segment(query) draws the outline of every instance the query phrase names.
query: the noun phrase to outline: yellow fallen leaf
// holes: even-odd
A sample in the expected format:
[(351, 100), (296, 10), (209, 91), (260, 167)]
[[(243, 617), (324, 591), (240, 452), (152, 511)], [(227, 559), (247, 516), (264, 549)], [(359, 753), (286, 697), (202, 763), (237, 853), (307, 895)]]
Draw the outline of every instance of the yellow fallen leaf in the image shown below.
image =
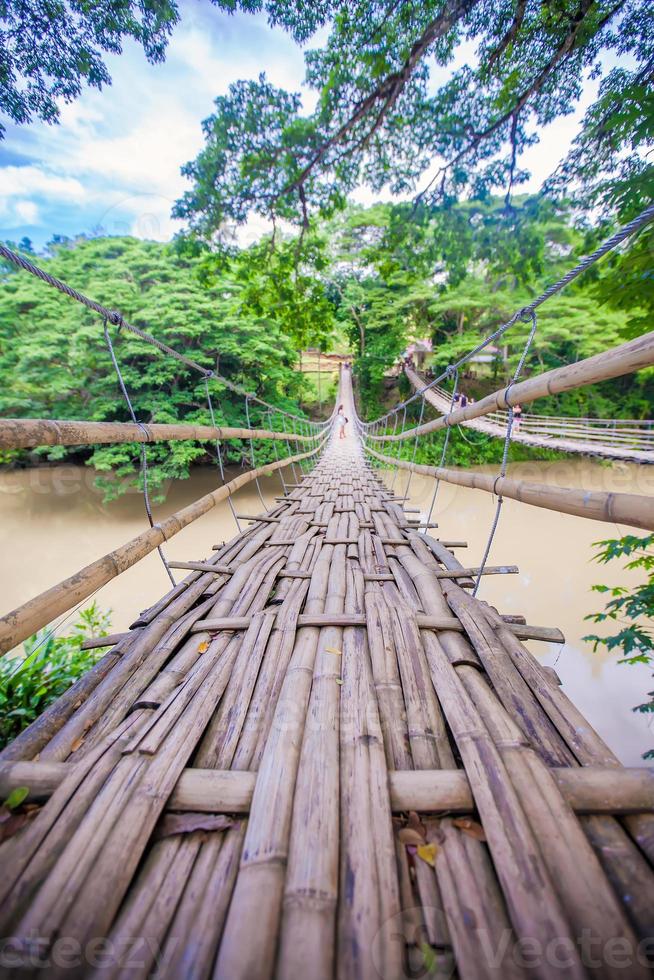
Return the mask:
[(420, 844), (417, 848), (417, 855), (431, 867), (435, 867), (435, 861), (438, 848), (434, 843), (428, 843), (426, 844)]
[(342, 685), (343, 683), (342, 679), (336, 679), (336, 683), (339, 685)]
[(327, 652), (335, 655), (340, 656), (342, 655), (342, 651), (338, 649), (331, 647), (326, 647), (325, 650)]
[(83, 735), (74, 740), (71, 745), (70, 749), (72, 754), (79, 749), (83, 743), (84, 739)]
[(198, 648), (198, 652), (202, 654), (208, 650), (209, 644), (207, 641), (203, 641), (199, 646)]

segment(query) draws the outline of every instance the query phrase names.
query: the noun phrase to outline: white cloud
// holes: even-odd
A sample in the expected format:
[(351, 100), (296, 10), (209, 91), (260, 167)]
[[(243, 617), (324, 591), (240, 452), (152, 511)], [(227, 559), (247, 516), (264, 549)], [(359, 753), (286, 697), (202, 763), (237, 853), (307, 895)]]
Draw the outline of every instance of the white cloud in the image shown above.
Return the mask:
[[(87, 88), (73, 104), (61, 106), (61, 122), (57, 127), (37, 122), (28, 127), (9, 126), (5, 145), (11, 166), (0, 170), (0, 197), (7, 203), (17, 197), (33, 201), (41, 216), (41, 235), (30, 234), (39, 244), (55, 233), (74, 234), (103, 228), (111, 233), (166, 239), (182, 226), (169, 217), (173, 206), (189, 185), (179, 169), (197, 155), (203, 144), (201, 121), (212, 113), (214, 97), (227, 92), (229, 84), (241, 78), (256, 78), (263, 66), (273, 84), (299, 90), (303, 76), (303, 54), (284, 32), (268, 28), (263, 18), (244, 15), (230, 16), (206, 5), (183, 3), (181, 23), (174, 32), (163, 65), (149, 65), (136, 42), (125, 43), (123, 55), (106, 57), (113, 83), (101, 91)], [(28, 166), (14, 166), (15, 159), (28, 161)]]
[(27, 195), (55, 195), (66, 200), (75, 201), (83, 201), (86, 195), (83, 185), (79, 180), (53, 173), (49, 173), (37, 166), (28, 166), (22, 167), (11, 165), (0, 169), (0, 192), (3, 198), (9, 198)]
[(36, 224), (38, 219), (39, 214), (38, 207), (35, 202), (27, 200), (17, 200), (8, 204), (6, 208), (9, 214), (9, 220), (14, 226), (27, 225), (31, 226)]
[[(207, 4), (182, 2), (182, 19), (171, 39), (165, 63), (151, 66), (136, 42), (126, 42), (122, 55), (106, 57), (113, 82), (101, 91), (87, 88), (73, 104), (61, 106), (61, 123), (56, 127), (37, 122), (27, 127), (9, 126), (6, 147), (9, 166), (0, 169), (0, 211), (5, 227), (10, 216), (13, 227), (40, 222), (40, 234), (28, 233), (39, 243), (58, 233), (73, 235), (102, 227), (110, 233), (130, 233), (145, 237), (166, 238), (181, 227), (169, 217), (172, 207), (188, 186), (179, 169), (203, 148), (201, 121), (212, 113), (216, 96), (226, 93), (230, 83), (242, 78), (255, 79), (263, 68), (272, 84), (301, 92), (304, 71), (302, 50), (283, 31), (270, 29), (262, 16), (228, 15)], [(521, 159), (534, 175), (524, 189), (535, 190), (554, 168), (577, 131), (581, 110), (543, 130), (541, 142)], [(238, 235), (244, 241), (269, 228), (256, 217)], [(456, 66), (476, 57), (471, 45), (460, 45), (455, 62)], [(384, 196), (363, 188), (354, 197), (365, 204)], [(306, 109), (315, 102), (315, 93), (303, 91)], [(442, 82), (450, 69), (435, 68), (435, 80)], [(17, 200), (33, 204), (32, 208), (14, 207)], [(583, 91), (586, 103), (592, 87)]]

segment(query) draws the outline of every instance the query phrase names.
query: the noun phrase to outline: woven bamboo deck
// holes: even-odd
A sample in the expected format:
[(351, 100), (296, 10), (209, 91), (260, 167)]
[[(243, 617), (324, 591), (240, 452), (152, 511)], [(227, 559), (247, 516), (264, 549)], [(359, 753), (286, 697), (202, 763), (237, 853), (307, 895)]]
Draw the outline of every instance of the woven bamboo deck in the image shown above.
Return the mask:
[[(0, 773), (3, 788), (24, 784), (43, 806), (20, 832), (2, 845), (3, 976), (217, 978), (222, 980), (438, 977), (646, 977), (646, 940), (654, 935), (654, 776), (646, 770), (625, 770), (562, 692), (555, 674), (528, 653), (520, 638), (558, 635), (511, 621), (469, 595), (469, 580), (448, 544), (419, 532), (367, 461), (352, 427), (346, 440), (332, 439), (313, 471), (247, 531), (211, 553), (167, 596), (139, 617), (80, 686), (42, 725), (38, 753), (5, 753)], [(341, 397), (352, 416), (349, 374), (344, 372)]]

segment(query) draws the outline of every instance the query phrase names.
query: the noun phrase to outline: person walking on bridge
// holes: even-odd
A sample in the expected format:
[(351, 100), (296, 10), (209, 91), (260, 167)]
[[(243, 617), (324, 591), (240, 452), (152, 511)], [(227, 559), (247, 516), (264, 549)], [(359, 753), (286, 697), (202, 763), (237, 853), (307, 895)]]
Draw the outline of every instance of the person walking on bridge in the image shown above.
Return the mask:
[(339, 405), (335, 421), (339, 435), (339, 439), (345, 438), (345, 427), (349, 420), (344, 414), (343, 409), (343, 404)]

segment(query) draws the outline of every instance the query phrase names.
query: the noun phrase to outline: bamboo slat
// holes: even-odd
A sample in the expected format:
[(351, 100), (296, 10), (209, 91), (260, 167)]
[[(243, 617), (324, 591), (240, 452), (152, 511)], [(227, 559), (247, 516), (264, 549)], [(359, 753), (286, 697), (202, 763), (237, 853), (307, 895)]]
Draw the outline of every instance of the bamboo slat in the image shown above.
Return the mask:
[[(633, 768), (589, 766), (581, 768), (553, 767), (551, 772), (569, 806), (577, 813), (613, 815), (629, 815), (654, 810), (654, 771), (648, 768)], [(460, 769), (391, 769), (388, 773), (390, 804), (395, 812), (415, 811), (426, 813), (454, 812), (463, 814), (474, 812), (474, 802), (465, 771)], [(256, 773), (242, 771), (198, 768), (187, 768), (182, 772), (166, 805), (168, 810), (248, 814), (256, 780)], [(42, 801), (52, 795), (75, 763), (38, 762), (0, 762), (0, 796), (6, 797), (16, 788), (27, 787), (29, 801)]]

